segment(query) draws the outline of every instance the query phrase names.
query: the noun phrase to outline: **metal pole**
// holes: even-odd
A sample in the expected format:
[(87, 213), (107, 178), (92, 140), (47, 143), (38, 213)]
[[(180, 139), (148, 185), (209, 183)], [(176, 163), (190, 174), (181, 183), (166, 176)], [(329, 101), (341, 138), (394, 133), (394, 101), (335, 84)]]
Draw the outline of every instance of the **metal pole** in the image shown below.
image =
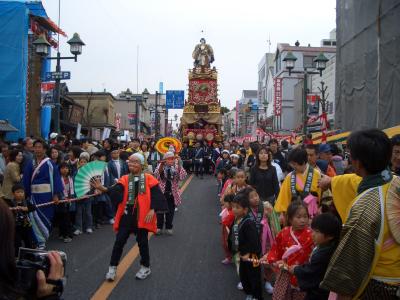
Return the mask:
[(164, 134), (165, 138), (167, 136), (168, 128), (168, 110), (166, 107), (165, 112), (165, 118), (164, 122), (165, 126)]
[(306, 69), (304, 72), (304, 87), (303, 112), (303, 130), (304, 138), (306, 138), (307, 132), (307, 78), (308, 74)]
[[(55, 82), (55, 96), (54, 94), (55, 100), (55, 110), (54, 129), (56, 133), (60, 133), (60, 85), (60, 78), (61, 77), (57, 76)], [(61, 71), (61, 68), (60, 63), (61, 59), (60, 52), (57, 52), (57, 60), (56, 71), (58, 75)]]
[(155, 138), (159, 137), (158, 136), (158, 91), (156, 91), (155, 96), (155, 118), (154, 122), (155, 130)]
[(139, 124), (139, 110), (138, 99), (136, 99), (135, 104), (136, 119), (135, 126), (135, 137), (138, 138), (139, 134), (138, 136)]

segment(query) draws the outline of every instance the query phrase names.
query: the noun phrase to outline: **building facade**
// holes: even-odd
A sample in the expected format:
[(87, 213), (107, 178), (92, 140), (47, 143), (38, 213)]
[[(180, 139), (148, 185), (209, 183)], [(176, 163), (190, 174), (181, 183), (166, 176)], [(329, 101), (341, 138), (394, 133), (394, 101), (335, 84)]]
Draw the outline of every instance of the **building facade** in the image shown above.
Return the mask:
[[(275, 68), (275, 73), (273, 77), (274, 84), (273, 95), (273, 127), (274, 131), (283, 132), (287, 132), (299, 127), (303, 123), (299, 121), (299, 107), (301, 107), (302, 100), (298, 99), (298, 95), (295, 98), (295, 90), (297, 95), (298, 94), (299, 88), (299, 81), (303, 80), (304, 74), (295, 72), (304, 72), (305, 69), (309, 70), (313, 70), (315, 67), (314, 59), (322, 52), (329, 60), (335, 55), (335, 47), (311, 47), (310, 45), (305, 47), (297, 43), (294, 47), (286, 43), (279, 43), (276, 51), (274, 60)], [(283, 60), (290, 51), (297, 59), (293, 71), (290, 77), (287, 71)], [(307, 86), (310, 92), (311, 83)], [(302, 113), (300, 116), (300, 120), (302, 120)], [(295, 103), (300, 101), (300, 105)]]
[[(166, 125), (168, 125), (168, 120), (166, 120), (165, 105), (165, 94), (158, 94), (156, 99), (156, 94), (149, 94), (148, 99), (144, 102), (139, 102), (138, 106), (139, 124), (139, 135), (150, 135), (159, 134), (164, 135)], [(115, 98), (114, 108), (119, 120), (119, 130), (122, 132), (128, 130), (131, 134), (131, 136), (135, 136), (136, 120), (137, 113), (136, 110), (136, 103), (135, 98), (143, 96), (140, 94), (133, 94), (129, 88), (127, 90), (119, 93)], [(156, 114), (156, 101), (157, 103), (157, 117)]]
[(92, 137), (93, 139), (100, 140), (105, 127), (111, 129), (112, 135), (116, 135), (115, 132), (116, 127), (115, 124), (115, 97), (110, 93), (105, 91), (103, 92), (68, 92), (66, 96), (84, 108), (84, 111), (82, 121), (82, 126), (84, 127), (83, 134)]

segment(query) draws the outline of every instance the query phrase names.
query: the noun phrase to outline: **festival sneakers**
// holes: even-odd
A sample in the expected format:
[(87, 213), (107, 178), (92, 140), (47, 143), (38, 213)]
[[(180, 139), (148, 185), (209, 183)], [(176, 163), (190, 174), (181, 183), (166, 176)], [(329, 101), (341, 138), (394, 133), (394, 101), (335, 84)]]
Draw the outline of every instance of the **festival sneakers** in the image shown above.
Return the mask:
[(136, 274), (136, 279), (141, 280), (143, 280), (147, 278), (151, 273), (151, 271), (149, 267), (144, 267), (146, 266), (141, 265), (139, 270)]
[(109, 281), (114, 281), (116, 276), (117, 267), (115, 266), (109, 266), (109, 269), (106, 275), (106, 280)]
[(265, 289), (268, 294), (272, 295), (273, 293), (273, 287), (271, 283), (267, 281), (265, 283)]

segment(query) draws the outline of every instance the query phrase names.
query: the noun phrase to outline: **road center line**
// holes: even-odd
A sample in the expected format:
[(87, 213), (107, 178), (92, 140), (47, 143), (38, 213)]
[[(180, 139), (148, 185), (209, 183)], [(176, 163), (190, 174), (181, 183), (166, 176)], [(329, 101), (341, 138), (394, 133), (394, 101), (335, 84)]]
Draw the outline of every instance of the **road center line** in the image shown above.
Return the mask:
[[(91, 298), (91, 300), (100, 300), (107, 299), (113, 290), (118, 284), (134, 261), (135, 261), (139, 254), (139, 249), (137, 244), (135, 244), (124, 257), (118, 266), (117, 271), (117, 275), (116, 280), (112, 282), (104, 281)], [(193, 173), (185, 182), (181, 188), (179, 192), (183, 193), (193, 178)], [(149, 233), (149, 240), (150, 240), (154, 233)]]

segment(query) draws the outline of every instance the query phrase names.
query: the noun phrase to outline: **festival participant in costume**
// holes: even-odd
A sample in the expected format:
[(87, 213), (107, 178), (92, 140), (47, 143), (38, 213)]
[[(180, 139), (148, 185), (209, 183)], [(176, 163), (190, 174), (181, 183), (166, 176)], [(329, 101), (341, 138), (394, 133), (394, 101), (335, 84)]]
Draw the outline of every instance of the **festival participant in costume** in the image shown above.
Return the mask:
[[(347, 212), (341, 235), (341, 240), (331, 260), (321, 287), (337, 293), (337, 299), (396, 299), (399, 293), (400, 281), (400, 239), (399, 216), (396, 207), (400, 201), (400, 179), (392, 174), (388, 168), (392, 154), (391, 143), (385, 132), (375, 129), (352, 132), (347, 142), (355, 171), (362, 179), (357, 189), (357, 196), (347, 204)], [(334, 182), (335, 177), (331, 182), (332, 191), (335, 199), (335, 189), (345, 190), (348, 186), (341, 186)]]
[(391, 164), (390, 162), (392, 172), (397, 175), (400, 176), (400, 134), (393, 136), (391, 140), (392, 144), (392, 151)]
[(232, 154), (230, 155), (231, 161), (231, 167), (236, 167), (234, 168), (242, 169), (242, 167), (240, 157), (238, 154)]
[(225, 190), (224, 195), (228, 194), (232, 194), (235, 195), (246, 188), (248, 186), (246, 182), (246, 178), (244, 170), (240, 169), (237, 169), (235, 175), (234, 174), (234, 179), (233, 181), (227, 189)]
[(328, 165), (327, 169), (325, 173), (330, 177), (332, 177), (336, 176), (336, 171), (333, 164), (332, 163), (332, 157), (331, 146), (328, 144), (321, 144), (319, 147), (319, 156), (320, 158), (328, 163)]
[[(33, 143), (34, 151), (34, 158), (26, 166), (23, 174), (23, 182), (27, 198), (29, 199), (33, 205), (37, 205), (51, 202), (58, 203), (59, 197), (63, 191), (60, 173), (57, 166), (45, 155), (45, 149), (46, 145), (43, 140), (38, 139)], [(45, 243), (49, 237), (55, 210), (54, 204), (48, 206), (39, 208), (29, 214), (31, 219), (33, 229), (39, 248), (45, 248)]]
[(195, 174), (197, 177), (200, 173), (200, 178), (203, 179), (204, 167), (204, 162), (205, 152), (203, 146), (202, 148), (200, 142), (196, 142), (194, 152), (194, 158), (193, 156), (194, 162)]
[[(321, 194), (321, 190), (318, 186), (318, 182), (321, 176), (319, 172), (308, 164), (307, 153), (305, 149), (296, 148), (289, 153), (288, 158), (289, 165), (295, 170), (288, 174), (283, 182), (276, 202), (274, 207), (276, 212), (281, 213), (285, 213), (292, 199), (297, 199), (298, 195), (307, 204), (311, 217), (317, 213), (318, 209), (318, 204)], [(282, 216), (281, 220), (283, 223), (283, 215)]]
[[(261, 252), (264, 256), (271, 248), (274, 243), (276, 234), (280, 231), (280, 228), (278, 222), (276, 222), (277, 226), (270, 225), (270, 221), (272, 221), (272, 214), (273, 208), (268, 201), (262, 202), (256, 190), (251, 187), (247, 187), (243, 192), (247, 195), (249, 200), (250, 206), (248, 216), (255, 222), (260, 242), (261, 248)], [(268, 294), (273, 294), (273, 288), (271, 283), (273, 276), (273, 271), (269, 266), (265, 266), (264, 270), (265, 288)]]
[(141, 266), (136, 275), (136, 279), (145, 279), (151, 274), (148, 238), (148, 232), (157, 232), (157, 222), (156, 213), (168, 211), (167, 203), (156, 179), (152, 175), (143, 172), (144, 162), (144, 157), (139, 153), (134, 153), (129, 157), (128, 164), (130, 174), (122, 176), (116, 185), (107, 188), (102, 185), (100, 181), (96, 181), (92, 186), (100, 191), (108, 193), (114, 201), (118, 202), (118, 210), (115, 218), (114, 229), (117, 233), (116, 239), (113, 249), (108, 272), (105, 278), (110, 281), (115, 280), (117, 268), (125, 245), (128, 238), (131, 233), (135, 233), (141, 258), (140, 262)]
[[(59, 216), (59, 235), (65, 243), (71, 242), (73, 237), (73, 227), (71, 219), (71, 213), (76, 211), (76, 203), (64, 203), (57, 206), (56, 211)], [(60, 170), (63, 188), (63, 192), (62, 197), (64, 199), (70, 199), (75, 197), (73, 178), (69, 175), (70, 171), (67, 162), (61, 163), (59, 168)]]
[(180, 153), (179, 154), (183, 163), (183, 166), (187, 173), (191, 173), (193, 169), (193, 151), (188, 146), (188, 142), (183, 142), (183, 147)]
[(221, 211), (221, 216), (222, 238), (222, 244), (225, 255), (225, 257), (222, 261), (221, 263), (227, 265), (231, 263), (232, 261), (232, 253), (229, 247), (229, 234), (231, 231), (233, 223), (235, 219), (235, 217), (232, 210), (232, 202), (234, 198), (234, 195), (228, 194), (230, 195), (226, 195), (223, 199), (224, 205), (224, 209), (222, 213)]
[(305, 293), (299, 291), (297, 281), (295, 276), (289, 274), (287, 270), (294, 265), (300, 265), (307, 262), (314, 246), (312, 239), (312, 233), (308, 226), (309, 222), (309, 217), (307, 208), (299, 199), (291, 203), (287, 209), (287, 213), (290, 226), (285, 227), (277, 236), (275, 242), (272, 246), (271, 250), (262, 258), (279, 270), (279, 273), (275, 283), (273, 294), (273, 299), (280, 300), (299, 300), (304, 299)]
[(320, 284), (323, 279), (330, 260), (337, 246), (340, 236), (341, 228), (342, 224), (336, 216), (330, 213), (324, 213), (317, 216), (313, 219), (311, 224), (313, 241), (316, 246), (312, 252), (310, 259), (310, 261), (302, 265), (294, 265), (289, 268), (289, 273), (294, 274), (302, 291), (306, 292), (305, 300), (327, 300), (329, 295), (329, 291), (320, 288)]
[(174, 153), (170, 152), (166, 152), (164, 155), (164, 161), (159, 164), (154, 173), (154, 175), (157, 179), (159, 181), (159, 185), (166, 199), (168, 206), (168, 212), (164, 213), (157, 213), (157, 230), (156, 234), (161, 235), (164, 225), (164, 219), (165, 221), (165, 231), (167, 235), (172, 235), (173, 231), (173, 220), (174, 216), (175, 208), (181, 204), (181, 195), (179, 189), (179, 184), (187, 175), (186, 171), (182, 166), (182, 162), (180, 159), (176, 159)]
[(218, 171), (222, 169), (226, 169), (227, 170), (231, 168), (231, 165), (230, 154), (228, 150), (223, 150), (222, 153), (222, 157), (218, 162), (216, 166), (216, 171), (218, 174)]
[(248, 194), (244, 193), (239, 193), (234, 198), (232, 202), (232, 210), (236, 218), (235, 225), (233, 225), (232, 231), (233, 241), (240, 257), (239, 272), (240, 282), (242, 283), (243, 289), (247, 296), (247, 299), (262, 299), (261, 268), (259, 264), (255, 265), (247, 260), (250, 258), (256, 259), (260, 257), (261, 249), (258, 231), (255, 223), (249, 216), (250, 202), (249, 204)]

